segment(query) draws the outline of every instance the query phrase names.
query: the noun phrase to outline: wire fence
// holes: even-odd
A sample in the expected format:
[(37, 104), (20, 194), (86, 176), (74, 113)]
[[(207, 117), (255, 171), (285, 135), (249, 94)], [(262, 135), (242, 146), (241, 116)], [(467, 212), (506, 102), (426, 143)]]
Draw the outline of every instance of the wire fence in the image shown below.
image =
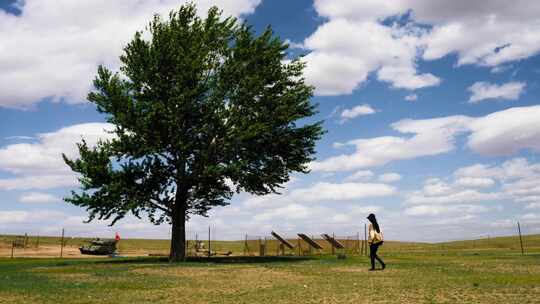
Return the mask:
[[(368, 255), (369, 247), (362, 233), (340, 235), (328, 234), (335, 242), (331, 242), (320, 235), (277, 235), (255, 235), (245, 234), (236, 241), (215, 240), (210, 233), (191, 233), (187, 235), (186, 245), (186, 252), (188, 256), (303, 256), (337, 254), (360, 255)], [(521, 241), (517, 235), (506, 237), (492, 237), (486, 236), (477, 239), (437, 243), (421, 243), (386, 241), (381, 249), (384, 253), (415, 252), (448, 252), (465, 250), (479, 252), (483, 250), (501, 250), (519, 253), (522, 249), (524, 254), (536, 252), (540, 252), (540, 235), (523, 235)], [(86, 238), (63, 236), (59, 232), (57, 236), (21, 235), (0, 235), (0, 257), (61, 257), (65, 258), (84, 257), (79, 250), (81, 246), (89, 244), (92, 238)], [(146, 239), (124, 239), (117, 242), (116, 253), (121, 256), (168, 256), (170, 248), (170, 240)]]

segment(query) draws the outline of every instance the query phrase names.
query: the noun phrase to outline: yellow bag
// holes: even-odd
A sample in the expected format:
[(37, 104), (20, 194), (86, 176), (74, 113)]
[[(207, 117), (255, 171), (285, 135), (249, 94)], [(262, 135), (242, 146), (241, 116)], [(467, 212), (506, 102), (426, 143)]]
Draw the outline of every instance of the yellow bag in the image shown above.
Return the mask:
[(379, 243), (383, 241), (382, 235), (379, 232), (378, 234), (375, 230), (374, 235), (372, 242), (373, 243)]

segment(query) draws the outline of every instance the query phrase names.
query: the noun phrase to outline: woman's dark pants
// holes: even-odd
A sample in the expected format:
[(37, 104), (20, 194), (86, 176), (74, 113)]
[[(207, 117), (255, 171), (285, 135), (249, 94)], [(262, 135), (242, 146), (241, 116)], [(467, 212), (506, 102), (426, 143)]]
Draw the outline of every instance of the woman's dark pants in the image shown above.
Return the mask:
[(377, 251), (379, 247), (380, 246), (384, 243), (382, 242), (378, 242), (380, 243), (374, 243), (370, 244), (370, 253), (371, 265), (371, 269), (375, 269), (375, 258), (381, 264), (382, 268), (385, 268), (385, 263), (381, 260), (379, 256), (377, 256)]

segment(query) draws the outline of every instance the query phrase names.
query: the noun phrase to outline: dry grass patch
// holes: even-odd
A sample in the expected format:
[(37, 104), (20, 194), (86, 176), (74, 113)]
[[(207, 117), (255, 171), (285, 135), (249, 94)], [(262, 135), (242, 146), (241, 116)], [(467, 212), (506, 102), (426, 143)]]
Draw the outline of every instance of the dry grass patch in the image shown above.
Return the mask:
[(540, 265), (530, 265), (510, 264), (503, 263), (494, 265), (492, 265), (491, 270), (496, 272), (505, 273), (511, 273), (518, 274), (516, 273), (526, 274), (530, 274), (534, 273), (536, 274), (540, 273)]
[(253, 288), (268, 288), (278, 281), (292, 283), (304, 281), (304, 277), (286, 270), (254, 266), (236, 266), (218, 266), (206, 268), (200, 267), (145, 267), (132, 270), (132, 272), (139, 274), (165, 276), (177, 279), (189, 280), (197, 285), (220, 290), (223, 292), (229, 290), (239, 290)]
[(375, 271), (369, 271), (367, 267), (363, 266), (363, 267), (358, 266), (360, 267), (337, 267), (331, 268), (332, 271), (346, 273), (363, 273), (367, 275), (367, 274), (375, 276), (378, 275), (399, 273), (404, 271), (402, 269), (398, 269), (392, 268), (389, 267), (384, 270), (378, 269)]
[(36, 298), (27, 294), (22, 294), (8, 293), (0, 292), (0, 303), (3, 304), (11, 304), (32, 303), (40, 303)]

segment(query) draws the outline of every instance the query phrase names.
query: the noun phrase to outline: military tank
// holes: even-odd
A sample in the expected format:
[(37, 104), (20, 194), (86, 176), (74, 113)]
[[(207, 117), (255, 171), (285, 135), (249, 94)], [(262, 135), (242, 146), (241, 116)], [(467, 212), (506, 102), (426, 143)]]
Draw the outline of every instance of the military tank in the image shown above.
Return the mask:
[(90, 255), (112, 255), (116, 253), (116, 248), (117, 240), (113, 239), (108, 239), (102, 240), (98, 238), (93, 240), (89, 241), (90, 244), (79, 247), (81, 254)]

